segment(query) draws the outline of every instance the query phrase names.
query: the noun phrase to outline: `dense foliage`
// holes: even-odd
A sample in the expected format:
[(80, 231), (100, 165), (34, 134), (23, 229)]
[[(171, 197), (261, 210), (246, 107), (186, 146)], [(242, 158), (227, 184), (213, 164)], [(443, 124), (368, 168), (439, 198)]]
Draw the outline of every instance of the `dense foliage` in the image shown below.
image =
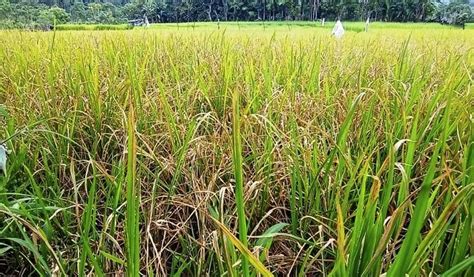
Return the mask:
[(95, 2), (86, 0), (0, 0), (0, 27), (34, 27), (54, 24), (54, 19), (59, 23), (71, 22), (76, 23), (103, 23), (108, 24), (123, 23), (130, 19), (142, 18), (145, 14), (151, 22), (225, 21), (286, 20), (315, 20), (324, 18), (333, 20), (338, 17), (347, 20), (364, 20), (369, 16), (376, 20), (405, 22), (410, 21), (438, 21), (444, 18), (446, 22), (457, 23), (462, 23), (472, 18), (472, 12), (468, 0), (453, 0), (449, 5), (439, 0), (332, 0), (147, 0), (108, 0)]

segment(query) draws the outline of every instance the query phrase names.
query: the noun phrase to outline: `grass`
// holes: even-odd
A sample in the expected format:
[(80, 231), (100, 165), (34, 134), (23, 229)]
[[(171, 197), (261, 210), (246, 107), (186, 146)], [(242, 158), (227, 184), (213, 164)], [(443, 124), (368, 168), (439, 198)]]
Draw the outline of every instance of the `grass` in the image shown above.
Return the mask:
[[(235, 199), (238, 219), (239, 231), (239, 238), (244, 247), (248, 247), (247, 228), (247, 223), (245, 211), (245, 202), (244, 195), (243, 174), (242, 151), (240, 124), (241, 122), (240, 115), (240, 92), (236, 90), (233, 92), (232, 99), (232, 136), (233, 140), (232, 143), (233, 157), (232, 162), (234, 167), (235, 187)], [(242, 259), (242, 268), (243, 276), (249, 276), (248, 259), (244, 256)], [(233, 72), (226, 72), (223, 76), (231, 76)], [(223, 86), (227, 89), (227, 83)]]
[(309, 28), (300, 24), (275, 23), (264, 28), (258, 23), (228, 23), (217, 26), (203, 23), (194, 28), (176, 28), (176, 24), (154, 26), (150, 30), (42, 32), (1, 31), (0, 39), (0, 137), (10, 149), (6, 174), (0, 177), (0, 272), (7, 274), (68, 275), (195, 276), (208, 275), (249, 276), (293, 275), (298, 276), (400, 276), (472, 276), (474, 245), (472, 236), (474, 179), (473, 66), (474, 31), (431, 25), (374, 24), (369, 33), (358, 32), (356, 22), (341, 41), (332, 38), (328, 28)]
[(136, 184), (137, 144), (136, 146), (135, 128), (134, 101), (130, 100), (129, 107), (129, 112), (127, 120), (128, 124), (127, 135), (127, 164), (126, 201), (127, 205), (126, 220), (126, 242), (127, 264), (127, 276), (139, 276), (140, 270), (140, 244), (139, 221), (140, 215), (139, 211), (140, 203), (140, 192), (139, 188)]

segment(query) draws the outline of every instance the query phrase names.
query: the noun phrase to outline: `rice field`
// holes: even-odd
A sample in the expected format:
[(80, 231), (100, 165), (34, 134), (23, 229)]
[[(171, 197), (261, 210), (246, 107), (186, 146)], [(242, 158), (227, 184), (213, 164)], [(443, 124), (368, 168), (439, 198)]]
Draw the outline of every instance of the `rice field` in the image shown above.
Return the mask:
[(0, 31), (0, 138), (9, 150), (5, 173), (0, 177), (0, 271), (6, 275), (61, 276), (380, 276), (473, 276), (474, 257), (474, 92), (474, 29), (434, 28), (379, 23), (367, 33), (348, 30), (340, 41), (331, 37), (329, 29), (298, 26), (241, 27), (234, 24), (195, 28), (156, 27), (123, 31), (78, 31), (44, 32)]

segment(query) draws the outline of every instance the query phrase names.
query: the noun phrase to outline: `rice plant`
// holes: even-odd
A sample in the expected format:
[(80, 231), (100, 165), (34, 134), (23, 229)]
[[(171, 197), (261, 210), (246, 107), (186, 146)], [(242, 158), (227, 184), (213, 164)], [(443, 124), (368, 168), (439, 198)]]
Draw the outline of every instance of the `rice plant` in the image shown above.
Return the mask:
[(423, 27), (416, 31), (401, 24), (371, 29), (369, 33), (348, 30), (341, 40), (332, 39), (327, 29), (304, 26), (236, 28), (234, 24), (223, 24), (219, 30), (210, 26), (119, 31), (0, 32), (0, 140), (9, 151), (0, 181), (0, 272), (7, 274), (69, 275), (226, 276), (404, 276), (473, 276), (474, 121), (473, 114), (474, 30)]

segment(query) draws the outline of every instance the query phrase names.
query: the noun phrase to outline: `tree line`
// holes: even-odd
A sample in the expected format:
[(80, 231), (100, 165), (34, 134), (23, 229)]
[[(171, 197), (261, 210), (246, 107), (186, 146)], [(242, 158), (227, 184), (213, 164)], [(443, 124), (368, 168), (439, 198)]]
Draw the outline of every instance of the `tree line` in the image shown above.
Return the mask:
[(333, 20), (339, 18), (345, 20), (364, 20), (369, 17), (373, 20), (404, 22), (415, 22), (440, 21), (457, 24), (461, 21), (467, 21), (472, 20), (472, 0), (456, 0), (452, 1), (434, 0), (145, 0), (5, 0), (0, 0), (0, 27), (31, 27), (59, 23), (104, 23), (109, 24), (124, 23), (128, 20), (147, 17), (150, 22), (184, 22), (207, 21), (270, 21), (293, 20), (308, 20), (313, 21), (322, 19)]

